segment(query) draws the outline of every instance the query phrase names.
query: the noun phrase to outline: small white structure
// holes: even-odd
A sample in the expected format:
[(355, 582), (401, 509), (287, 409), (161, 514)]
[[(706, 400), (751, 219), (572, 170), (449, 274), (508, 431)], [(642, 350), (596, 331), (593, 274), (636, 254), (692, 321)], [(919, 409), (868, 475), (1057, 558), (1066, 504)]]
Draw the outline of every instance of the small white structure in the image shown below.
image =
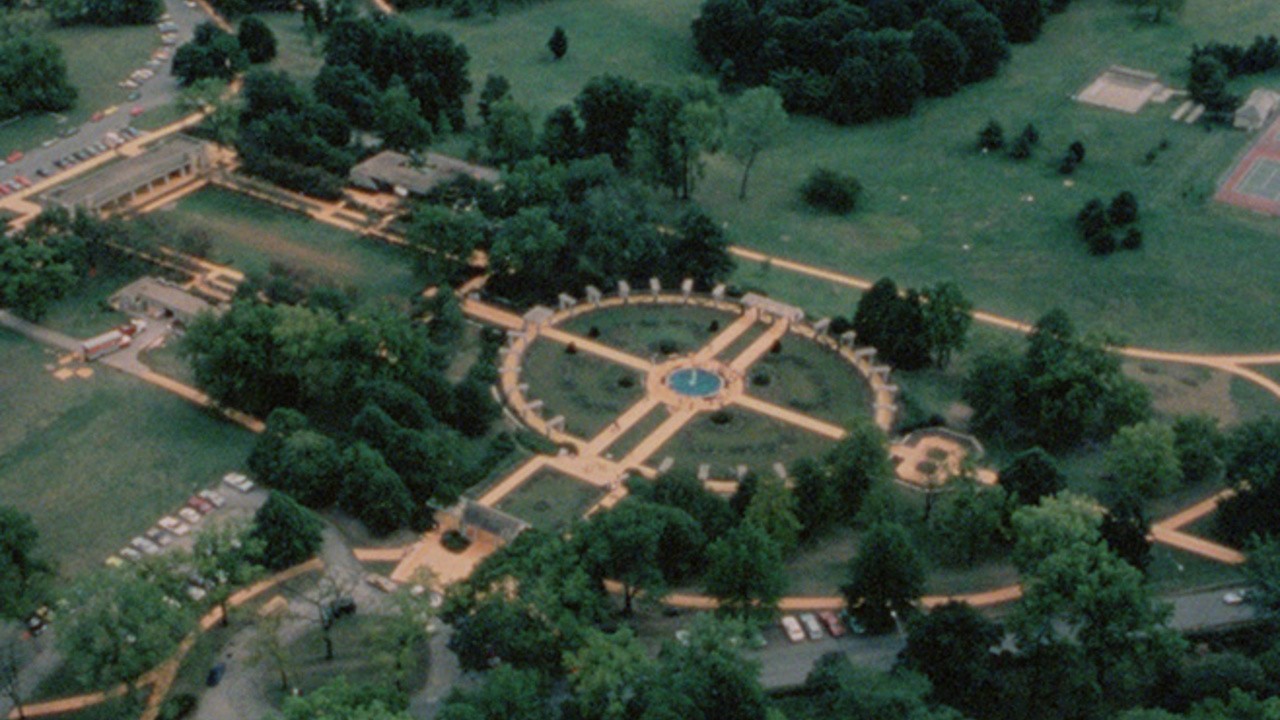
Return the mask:
[(624, 304), (628, 302), (631, 291), (629, 283), (623, 279), (618, 282), (618, 295), (623, 299)]
[(598, 307), (600, 306), (603, 295), (599, 289), (593, 285), (588, 285), (586, 288), (586, 295), (588, 300), (593, 306)]
[(662, 288), (660, 280), (656, 277), (652, 277), (649, 283), (652, 294), (656, 298), (660, 295)]
[(801, 308), (755, 293), (748, 293), (742, 297), (742, 303), (745, 307), (754, 308), (763, 314), (775, 317), (793, 323), (803, 321), (805, 314)]
[(853, 346), (856, 340), (856, 331), (850, 330), (840, 334), (839, 340), (842, 345), (847, 346)]
[(558, 297), (559, 307), (560, 310), (566, 310), (576, 306), (577, 302), (575, 298), (565, 293), (560, 293)]
[(1233, 124), (1235, 128), (1250, 131), (1255, 131), (1263, 128), (1272, 117), (1280, 106), (1280, 93), (1260, 88), (1254, 90), (1243, 104), (1235, 111)]
[(526, 312), (523, 317), (523, 330), (527, 330), (539, 328), (547, 324), (555, 313), (552, 309), (538, 304)]
[(693, 280), (690, 278), (685, 278), (681, 284), (681, 291), (683, 300), (687, 303), (693, 290)]
[(828, 334), (832, 321), (831, 318), (824, 318), (815, 322), (814, 327), (815, 331), (820, 335), (825, 336)]
[(712, 291), (712, 297), (717, 301), (723, 301), (726, 294), (726, 286), (722, 283), (715, 286)]
[(547, 422), (547, 427), (549, 431), (556, 432), (564, 432), (565, 424), (565, 418), (561, 415), (557, 415)]

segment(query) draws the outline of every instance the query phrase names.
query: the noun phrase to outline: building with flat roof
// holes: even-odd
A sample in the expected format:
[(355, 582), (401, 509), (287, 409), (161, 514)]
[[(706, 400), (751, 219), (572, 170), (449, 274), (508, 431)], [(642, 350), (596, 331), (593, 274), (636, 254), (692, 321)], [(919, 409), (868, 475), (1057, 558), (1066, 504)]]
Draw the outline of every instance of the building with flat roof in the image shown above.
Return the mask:
[(420, 163), (411, 157), (394, 151), (384, 151), (354, 166), (349, 173), (350, 184), (360, 188), (373, 191), (391, 191), (412, 195), (425, 195), (437, 186), (461, 176), (467, 176), (482, 182), (495, 183), (502, 177), (498, 170), (471, 164), (459, 159), (428, 152)]
[(137, 156), (119, 160), (50, 190), (39, 197), (42, 205), (102, 212), (108, 212), (125, 207), (136, 198), (166, 186), (182, 183), (201, 174), (211, 166), (210, 152), (206, 143), (181, 135), (175, 135)]
[(111, 306), (124, 313), (149, 316), (155, 318), (171, 318), (184, 325), (188, 323), (198, 314), (215, 309), (210, 303), (188, 292), (174, 283), (154, 277), (143, 277), (129, 284), (111, 296), (108, 301)]
[(1270, 90), (1259, 88), (1252, 91), (1245, 103), (1235, 111), (1233, 124), (1235, 128), (1253, 131), (1261, 129), (1275, 113), (1280, 104), (1280, 94)]

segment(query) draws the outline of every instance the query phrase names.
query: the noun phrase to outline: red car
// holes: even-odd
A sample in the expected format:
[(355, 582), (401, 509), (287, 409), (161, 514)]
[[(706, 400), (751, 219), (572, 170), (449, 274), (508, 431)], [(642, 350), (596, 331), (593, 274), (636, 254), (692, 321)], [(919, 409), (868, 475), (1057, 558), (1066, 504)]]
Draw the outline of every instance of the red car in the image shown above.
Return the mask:
[(23, 159), (24, 155), (23, 151), (14, 151), (6, 158), (6, 162), (9, 164), (17, 163)]
[(103, 112), (100, 111), (95, 113), (91, 116), (90, 121), (95, 123), (101, 121), (105, 116)]
[(11, 193), (8, 187), (0, 183), (0, 196), (6, 196)]
[(830, 611), (822, 611), (817, 614), (820, 621), (825, 627), (832, 638), (838, 638), (848, 633), (847, 629), (834, 612)]
[(187, 506), (203, 514), (207, 514), (214, 510), (214, 506), (207, 500), (198, 496), (193, 496), (187, 500)]
[(24, 188), (30, 187), (32, 183), (30, 179), (23, 175), (18, 175), (13, 179)]

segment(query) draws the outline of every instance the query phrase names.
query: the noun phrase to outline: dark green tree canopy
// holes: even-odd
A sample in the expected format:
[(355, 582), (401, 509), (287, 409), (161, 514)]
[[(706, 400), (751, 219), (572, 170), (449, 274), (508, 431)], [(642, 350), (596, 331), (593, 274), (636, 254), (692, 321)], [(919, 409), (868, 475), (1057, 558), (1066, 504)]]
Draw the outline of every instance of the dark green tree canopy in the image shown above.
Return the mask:
[(305, 561), (318, 551), (322, 543), (322, 523), (316, 516), (285, 494), (273, 491), (255, 515), (251, 538), (261, 543), (262, 551), (261, 564), (271, 570), (281, 570)]

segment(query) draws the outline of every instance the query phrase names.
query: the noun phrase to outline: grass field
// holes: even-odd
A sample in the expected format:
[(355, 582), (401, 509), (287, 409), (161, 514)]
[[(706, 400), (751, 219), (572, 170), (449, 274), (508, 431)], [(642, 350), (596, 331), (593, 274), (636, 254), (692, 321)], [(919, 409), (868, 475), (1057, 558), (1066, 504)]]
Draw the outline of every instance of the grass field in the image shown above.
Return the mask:
[(134, 271), (112, 268), (81, 281), (75, 292), (52, 305), (40, 323), (75, 337), (84, 339), (104, 332), (128, 320), (128, 316), (107, 308), (104, 303), (113, 294), (146, 272), (145, 270)]
[(813, 433), (740, 408), (732, 407), (726, 410), (731, 420), (724, 424), (714, 423), (710, 414), (699, 415), (653, 455), (655, 463), (670, 455), (675, 461), (674, 468), (696, 472), (702, 463), (710, 464), (711, 477), (725, 479), (735, 477), (736, 465), (743, 464), (759, 475), (774, 474), (774, 462), (780, 462), (787, 466), (801, 457), (816, 457), (832, 447), (833, 442)]
[[(926, 101), (911, 118), (850, 129), (797, 117), (779, 145), (759, 158), (747, 202), (736, 200), (739, 167), (726, 157), (710, 156), (697, 199), (728, 226), (733, 241), (873, 279), (887, 274), (912, 287), (953, 279), (983, 308), (1030, 321), (1060, 305), (1084, 327), (1117, 331), (1139, 343), (1178, 349), (1227, 351), (1267, 348), (1280, 336), (1280, 317), (1268, 311), (1280, 298), (1271, 270), (1280, 260), (1280, 223), (1209, 202), (1215, 182), (1250, 139), (1244, 133), (1205, 130), (1169, 121), (1172, 105), (1155, 105), (1136, 116), (1078, 105), (1069, 98), (1112, 62), (1154, 71), (1176, 86), (1185, 86), (1185, 59), (1192, 43), (1215, 40), (1249, 41), (1258, 29), (1280, 22), (1280, 6), (1266, 0), (1240, 0), (1228, 14), (1213, 0), (1189, 0), (1179, 19), (1154, 26), (1138, 19), (1131, 7), (1108, 0), (1080, 0), (1049, 22), (1042, 39), (1018, 48), (998, 77), (947, 99)], [(427, 10), (408, 14), (415, 26), (443, 28), (467, 44), (477, 85), (489, 71), (510, 79), (515, 97), (539, 115), (572, 99), (589, 78), (605, 72), (620, 72), (644, 82), (678, 83), (698, 70), (688, 28), (701, 0), (570, 0), (459, 22)], [(1102, 259), (1090, 257), (1075, 237), (1071, 219), (1088, 198), (1112, 196), (1126, 188), (1138, 194), (1146, 249)], [(866, 185), (865, 206), (848, 219), (815, 215), (798, 206), (796, 187), (819, 164), (854, 173)], [(1044, 139), (1034, 158), (1022, 163), (973, 151), (977, 131), (993, 116), (1012, 134), (1033, 122)], [(811, 308), (835, 304), (822, 290), (794, 278), (781, 281), (784, 296)], [(1078, 139), (1086, 145), (1088, 156), (1068, 188), (1054, 169), (1067, 144)], [(560, 64), (551, 62), (543, 44), (555, 24), (566, 26), (570, 52)], [(1148, 167), (1141, 158), (1164, 139), (1171, 145)]]
[(7, 371), (0, 376), (0, 397), (5, 398), (5, 419), (0, 425), (0, 502), (31, 514), (41, 534), (42, 548), (60, 564), (63, 575), (72, 575), (92, 567), (179, 504), (196, 489), (216, 484), (224, 472), (241, 467), (253, 440), (249, 432), (211, 416), (180, 399), (102, 367), (89, 380), (56, 381), (44, 368), (56, 358), (37, 346), (6, 332), (0, 334), (0, 356)]
[(309, 40), (303, 28), (302, 15), (298, 13), (271, 12), (257, 14), (271, 29), (277, 39), (277, 56), (268, 66), (270, 70), (287, 72), (299, 85), (309, 89), (312, 81), (323, 64), (323, 39), (318, 37)]
[(559, 414), (565, 417), (567, 432), (586, 439), (595, 436), (642, 397), (644, 379), (639, 373), (580, 351), (572, 354), (566, 352), (566, 346), (548, 341), (535, 341), (524, 355), (521, 381), (528, 384), (528, 399), (544, 401), (543, 416), (549, 419)]
[[(154, 26), (107, 28), (84, 26), (64, 28), (49, 28), (48, 35), (62, 50), (68, 69), (68, 81), (78, 90), (78, 98), (73, 108), (65, 113), (66, 124), (59, 124), (56, 117), (50, 114), (30, 115), (0, 128), (0, 154), (6, 155), (14, 149), (29, 149), (54, 136), (65, 126), (82, 124), (96, 111), (125, 102), (130, 91), (117, 86), (118, 82), (127, 78), (132, 71), (144, 67), (152, 52), (161, 46), (159, 36)], [(41, 21), (48, 23), (40, 13)]]
[[(785, 406), (841, 426), (848, 426), (859, 418), (871, 418), (872, 399), (868, 385), (857, 370), (835, 353), (807, 340), (790, 335), (782, 339), (782, 350), (778, 353), (766, 353), (748, 372), (747, 393), (773, 403)], [(769, 380), (766, 385), (759, 384), (757, 378)]]
[(172, 211), (161, 211), (156, 220), (179, 229), (198, 230), (207, 234), (213, 242), (213, 260), (230, 264), (248, 273), (265, 273), (272, 262), (278, 262), (306, 273), (312, 281), (357, 289), (361, 303), (372, 304), (385, 299), (404, 302), (421, 287), (415, 279), (411, 260), (403, 251), (323, 224), (254, 199), (222, 189), (209, 188), (182, 199)]
[[(710, 308), (667, 305), (638, 304), (612, 308), (583, 314), (562, 323), (562, 329), (588, 337), (593, 328), (599, 331), (596, 341), (647, 359), (660, 352), (660, 345), (665, 342), (674, 344), (676, 354), (692, 353), (700, 348), (735, 319), (735, 315)], [(718, 330), (711, 331), (712, 323), (718, 325)]]
[(542, 470), (499, 503), (498, 509), (523, 520), (540, 530), (561, 531), (566, 529), (583, 515), (604, 493), (601, 489), (555, 471)]

